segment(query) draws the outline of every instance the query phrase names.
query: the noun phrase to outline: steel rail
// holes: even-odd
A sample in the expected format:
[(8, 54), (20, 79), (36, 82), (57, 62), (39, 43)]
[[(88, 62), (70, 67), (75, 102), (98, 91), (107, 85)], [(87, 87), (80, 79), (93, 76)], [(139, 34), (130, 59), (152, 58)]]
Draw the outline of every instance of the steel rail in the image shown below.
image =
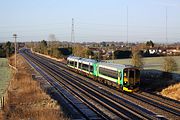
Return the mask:
[[(64, 95), (63, 96), (63, 92), (62, 94), (61, 92), (53, 82), (48, 80), (48, 82), (59, 92), (57, 93), (61, 95), (69, 102), (70, 102), (75, 109), (81, 113), (79, 114), (82, 114), (84, 118), (89, 119), (88, 116), (87, 116), (82, 112), (84, 111), (82, 111), (78, 108), (76, 106), (71, 100)], [(102, 119), (106, 120), (111, 119), (109, 117), (105, 115), (100, 112), (96, 111), (92, 106), (91, 109), (96, 112), (99, 116), (101, 116)], [(36, 63), (38, 66), (39, 67), (44, 70), (42, 67), (41, 65), (40, 67), (40, 65)], [(31, 61), (37, 62), (35, 61), (31, 58), (30, 57), (27, 59), (31, 59)], [(80, 99), (77, 95), (76, 98), (77, 96), (80, 100), (81, 98)], [(45, 70), (46, 72), (48, 71), (46, 70)], [(53, 78), (55, 77), (54, 75)], [(25, 57), (24, 55), (23, 57)], [(60, 85), (59, 83), (58, 85)], [(61, 87), (63, 87), (62, 85)]]
[[(121, 105), (121, 107), (124, 107), (124, 109), (130, 110), (128, 109), (127, 108), (123, 106), (119, 103), (118, 105), (116, 100), (116, 102), (114, 102), (114, 101), (112, 102), (116, 103), (117, 107), (119, 105)], [(147, 117), (148, 116), (148, 119), (152, 118), (153, 120), (154, 118), (153, 116), (153, 118), (148, 115), (146, 113), (146, 115), (144, 114), (142, 115)], [(138, 114), (131, 110), (131, 112), (137, 115), (140, 115)], [(93, 91), (97, 93), (95, 94), (103, 95), (101, 94), (103, 93), (100, 94), (96, 91)], [(132, 109), (132, 105), (131, 107), (129, 105), (129, 109), (130, 108)], [(107, 98), (110, 100), (112, 101), (112, 98), (111, 96), (111, 99)], [(63, 72), (62, 70), (61, 73)], [(107, 97), (107, 95), (105, 96)], [(71, 77), (72, 77), (72, 76), (71, 75)], [(69, 78), (68, 77), (68, 79), (69, 79)], [(84, 87), (85, 87), (85, 86), (84, 85)], [(88, 87), (89, 87), (89, 86), (88, 85)], [(91, 87), (91, 89), (92, 89), (92, 88)], [(126, 106), (127, 106), (127, 105), (126, 104)], [(136, 111), (137, 113), (137, 110)], [(141, 112), (141, 114), (142, 114), (142, 113)], [(145, 118), (144, 117), (144, 119), (145, 119)]]
[[(124, 112), (126, 114), (131, 111), (131, 117), (133, 114), (136, 114), (136, 115), (133, 116), (133, 117), (136, 117), (137, 116), (137, 114), (133, 112), (130, 109), (128, 111), (126, 110), (126, 113)], [(69, 84), (72, 84), (72, 81), (70, 82), (68, 80), (64, 79), (65, 76), (62, 77), (62, 76), (58, 76), (67, 81), (66, 82), (69, 82)], [(57, 74), (58, 73), (58, 75), (57, 76), (59, 75), (58, 71), (55, 70), (54, 68), (51, 68), (52, 70), (51, 72), (57, 71), (54, 74)], [(114, 107), (117, 106), (117, 104), (115, 104), (115, 102), (114, 103), (112, 101), (110, 101), (110, 98), (108, 102), (111, 102), (111, 104), (115, 104)], [(43, 63), (40, 64), (43, 64), (47, 66), (47, 69), (49, 69), (50, 68), (50, 66), (47, 66), (47, 64), (44, 64), (45, 62), (44, 60)], [(116, 111), (116, 113), (120, 114), (120, 113), (118, 113), (119, 111), (116, 111), (115, 109), (111, 107), (111, 110)], [(101, 97), (103, 97), (104, 98), (104, 100), (108, 100), (106, 97), (101, 95), (101, 97), (100, 98), (102, 99)], [(139, 118), (143, 118), (143, 119), (146, 119), (143, 117), (142, 116), (138, 115)], [(79, 88), (79, 85), (78, 86), (74, 84), (74, 86), (76, 86), (76, 88)], [(87, 91), (86, 94), (89, 94), (90, 97), (90, 94)], [(94, 99), (99, 100), (98, 99), (94, 97)], [(106, 104), (106, 107), (110, 105)], [(90, 90), (89, 88), (85, 88)], [(95, 93), (94, 91), (91, 90), (93, 92)], [(96, 95), (98, 94), (96, 93)], [(123, 109), (125, 109), (124, 107)], [(102, 102), (101, 102), (102, 105)], [(42, 60), (41, 61), (42, 62)], [(81, 89), (83, 89), (81, 88)], [(40, 62), (40, 61), (39, 62)], [(69, 78), (68, 79), (69, 79)], [(77, 84), (77, 83), (76, 83)], [(82, 91), (83, 92), (83, 91)], [(99, 94), (100, 95), (100, 94)], [(92, 97), (92, 96), (91, 96)], [(97, 97), (97, 96), (96, 97)], [(120, 106), (119, 106), (120, 107)], [(121, 107), (122, 107), (122, 106)], [(126, 108), (127, 109), (127, 108)], [(113, 109), (114, 109), (114, 110)], [(119, 109), (120, 110), (120, 109)], [(124, 111), (124, 110), (123, 110)], [(121, 111), (122, 112), (122, 111)], [(133, 114), (132, 113), (133, 113)], [(122, 114), (121, 114), (122, 115)]]
[[(154, 106), (166, 111), (176, 115), (180, 116), (180, 113), (179, 108), (175, 109), (177, 108), (171, 105), (171, 107), (167, 104), (169, 103), (165, 103), (162, 101), (160, 102), (162, 103), (155, 102), (151, 99), (150, 101), (150, 98), (146, 97), (144, 101), (142, 97), (144, 96), (137, 96), (133, 95), (133, 98), (135, 98), (142, 101)], [(63, 67), (66, 68), (64, 64), (65, 63), (61, 63), (61, 64), (59, 62), (57, 63), (56, 61), (50, 60), (52, 63), (57, 64), (55, 65), (62, 65), (59, 67)], [(162, 104), (163, 102), (164, 104), (162, 107)], [(47, 57), (42, 57), (45, 58)], [(49, 60), (48, 57), (47, 59)], [(126, 94), (129, 95), (131, 94)], [(38, 56), (40, 56), (39, 54)], [(132, 98), (132, 95), (131, 96)]]

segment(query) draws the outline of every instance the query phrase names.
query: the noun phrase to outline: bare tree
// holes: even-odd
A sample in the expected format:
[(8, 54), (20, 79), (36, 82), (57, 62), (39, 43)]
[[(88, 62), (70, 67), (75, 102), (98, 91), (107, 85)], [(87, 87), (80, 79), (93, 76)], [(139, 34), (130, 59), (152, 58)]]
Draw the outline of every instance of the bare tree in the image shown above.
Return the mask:
[(178, 67), (177, 63), (176, 62), (172, 57), (169, 56), (164, 58), (163, 69), (165, 72), (170, 72), (177, 71)]
[(131, 62), (133, 66), (134, 64), (134, 66), (142, 68), (144, 64), (142, 59), (142, 55), (141, 57), (139, 49), (136, 48), (132, 50), (132, 58)]

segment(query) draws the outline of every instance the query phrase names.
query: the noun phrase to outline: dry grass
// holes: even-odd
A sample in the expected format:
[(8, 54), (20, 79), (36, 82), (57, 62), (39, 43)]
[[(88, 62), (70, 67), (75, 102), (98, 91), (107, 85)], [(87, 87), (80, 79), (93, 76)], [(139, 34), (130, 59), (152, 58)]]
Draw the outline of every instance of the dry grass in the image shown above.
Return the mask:
[(0, 120), (3, 120), (3, 113), (4, 112), (0, 111)]
[(59, 59), (51, 56), (49, 55), (42, 54), (37, 52), (34, 53), (37, 54), (51, 59), (62, 62), (63, 60), (64, 62), (64, 59), (60, 59), (59, 57)]
[(164, 96), (169, 97), (176, 100), (180, 101), (180, 83), (176, 83), (178, 84), (172, 85), (162, 90), (161, 94)]
[[(40, 87), (39, 83), (36, 81), (32, 80), (32, 78), (31, 74), (34, 72), (21, 56), (18, 56), (18, 64), (17, 62), (18, 68), (18, 72), (16, 73), (11, 81), (9, 88), (6, 94), (6, 102), (4, 112), (4, 116), (3, 114), (4, 119), (13, 120), (17, 120), (22, 119), (27, 120), (25, 119), (40, 120), (51, 120), (49, 119), (56, 120), (62, 120), (67, 119), (63, 113), (60, 107), (55, 100), (51, 99)], [(9, 63), (13, 64), (13, 58), (11, 58)], [(1, 113), (0, 115), (0, 120), (1, 118)]]

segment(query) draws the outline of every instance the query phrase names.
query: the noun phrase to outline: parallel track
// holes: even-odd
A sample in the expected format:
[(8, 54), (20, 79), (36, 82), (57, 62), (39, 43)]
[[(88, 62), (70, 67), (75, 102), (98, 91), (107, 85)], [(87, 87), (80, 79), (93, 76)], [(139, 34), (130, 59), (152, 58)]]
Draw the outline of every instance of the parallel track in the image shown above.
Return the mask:
[[(173, 105), (174, 101), (175, 103), (176, 101), (166, 98), (165, 99), (164, 97), (165, 101), (161, 101), (158, 99), (156, 99), (152, 97), (151, 98), (145, 95), (143, 95), (135, 93), (136, 94), (126, 94), (138, 100), (139, 100), (151, 105), (163, 110), (171, 113), (177, 116), (180, 116), (180, 109), (179, 109), (180, 107), (176, 105), (177, 106)], [(53, 64), (63, 68), (67, 70), (65, 71), (68, 72), (67, 68), (64, 63), (57, 62), (53, 60), (49, 59), (48, 60)], [(37, 56), (44, 59), (48, 59), (44, 57), (43, 57), (39, 55)], [(176, 103), (179, 104), (179, 102)], [(161, 98), (163, 98), (162, 96)]]
[[(129, 105), (124, 106), (122, 103), (112, 100), (112, 97), (111, 97), (106, 94), (99, 93), (99, 92), (91, 87), (90, 87), (83, 83), (79, 83), (81, 82), (76, 78), (76, 80), (72, 80), (72, 78), (75, 79), (75, 78), (71, 76), (67, 76), (70, 75), (64, 72), (66, 71), (62, 70), (58, 69), (59, 70), (53, 66), (48, 65), (47, 61), (46, 61), (42, 59), (41, 60), (38, 58), (32, 55), (30, 56), (31, 60), (34, 59), (34, 62), (38, 63), (41, 68), (47, 72), (49, 74), (54, 77), (57, 81), (58, 82), (62, 84), (71, 90), (71, 92), (74, 92), (74, 90), (79, 91), (79, 93), (83, 93), (84, 94), (90, 98), (103, 106), (114, 114), (118, 116), (123, 119), (153, 119), (155, 118), (146, 114), (141, 113), (136, 110), (136, 112), (126, 107)], [(60, 78), (62, 80), (57, 80)], [(78, 94), (74, 93), (75, 94), (77, 95)], [(72, 87), (69, 87), (70, 86)]]
[[(73, 101), (70, 100), (67, 96), (63, 94), (61, 89), (58, 88), (60, 87), (64, 88), (64, 86), (51, 79), (49, 78), (51, 77), (46, 77), (46, 74), (45, 74), (40, 71), (39, 71), (47, 80), (54, 88), (55, 90), (56, 88), (56, 92), (57, 91), (59, 96), (63, 96), (64, 98), (68, 103), (69, 104), (70, 103), (73, 107), (74, 108), (80, 113), (78, 114), (82, 116), (81, 120), (82, 119), (84, 118), (85, 119), (89, 119), (89, 118), (86, 114), (82, 113), (84, 112), (82, 111), (78, 108), (76, 106)], [(110, 118), (105, 115), (104, 117), (103, 114), (102, 114), (97, 111), (95, 112), (102, 118), (100, 119), (105, 119), (106, 120)], [(25, 56), (23, 54), (23, 58), (24, 56), (26, 60), (28, 61), (30, 61), (28, 60), (33, 61), (33, 63), (37, 61), (35, 61), (31, 58), (29, 56)], [(36, 63), (37, 66), (43, 70), (44, 68), (41, 67), (40, 64), (38, 64)], [(45, 68), (45, 72), (47, 72), (47, 71)], [(56, 76), (52, 76), (55, 77), (56, 79)], [(78, 115), (77, 112), (76, 114)], [(35, 67), (34, 65), (33, 67)], [(97, 117), (96, 119), (98, 119)]]

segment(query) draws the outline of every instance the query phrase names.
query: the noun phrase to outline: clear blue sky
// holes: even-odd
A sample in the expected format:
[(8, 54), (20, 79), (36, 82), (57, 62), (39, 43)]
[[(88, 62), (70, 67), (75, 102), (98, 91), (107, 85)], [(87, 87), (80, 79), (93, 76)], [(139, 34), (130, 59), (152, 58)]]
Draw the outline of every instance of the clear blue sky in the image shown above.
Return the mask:
[(168, 42), (180, 42), (180, 0), (0, 0), (0, 42), (8, 41), (13, 41), (12, 36), (13, 33), (17, 33), (19, 37), (18, 40), (21, 41), (35, 41), (44, 39), (48, 39), (49, 34), (55, 34), (56, 38), (61, 41), (70, 41), (71, 27), (71, 19), (74, 18), (75, 20), (75, 40), (79, 42), (102, 41), (126, 41), (127, 35), (126, 28), (127, 30), (127, 7), (128, 5), (129, 31), (129, 42), (143, 42), (151, 39), (155, 42), (166, 42), (165, 37), (166, 39), (166, 31), (165, 27), (166, 23), (166, 12), (165, 10), (167, 6), (168, 12)]

